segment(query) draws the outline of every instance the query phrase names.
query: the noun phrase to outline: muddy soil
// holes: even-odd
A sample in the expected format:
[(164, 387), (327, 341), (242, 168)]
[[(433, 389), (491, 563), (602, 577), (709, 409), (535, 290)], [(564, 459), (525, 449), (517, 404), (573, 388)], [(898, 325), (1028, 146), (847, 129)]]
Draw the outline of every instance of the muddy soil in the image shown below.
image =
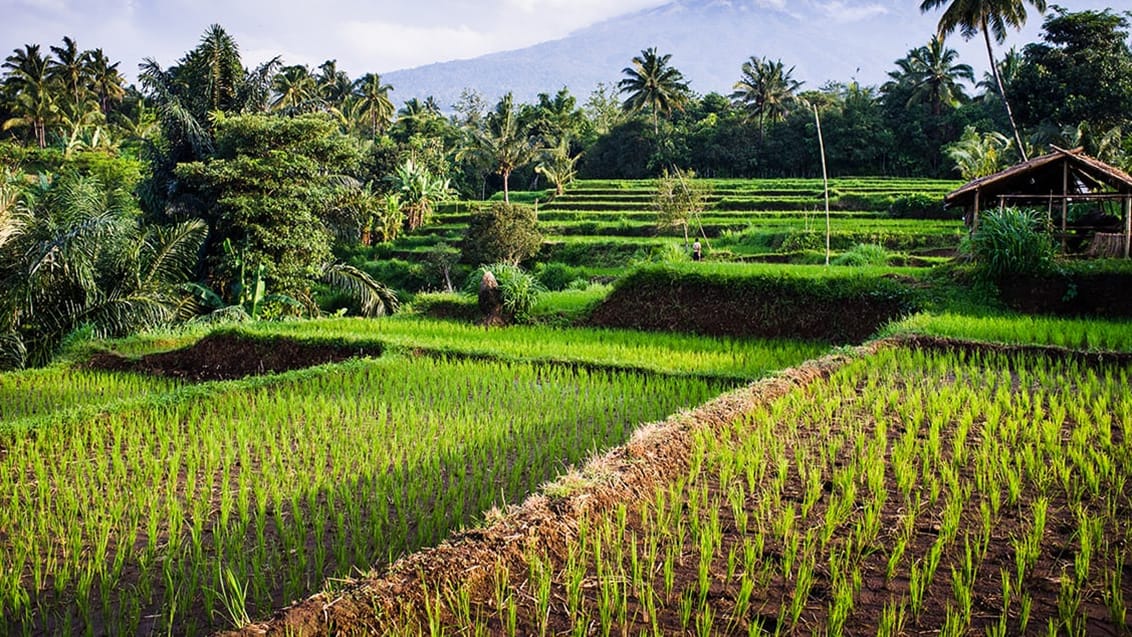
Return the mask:
[(114, 371), (124, 371), (196, 381), (230, 380), (257, 375), (271, 374), (354, 358), (381, 355), (381, 348), (374, 345), (354, 346), (304, 343), (288, 339), (259, 340), (228, 334), (219, 334), (205, 337), (193, 345), (183, 349), (147, 355), (134, 359), (107, 352), (96, 354), (87, 364), (90, 368)]

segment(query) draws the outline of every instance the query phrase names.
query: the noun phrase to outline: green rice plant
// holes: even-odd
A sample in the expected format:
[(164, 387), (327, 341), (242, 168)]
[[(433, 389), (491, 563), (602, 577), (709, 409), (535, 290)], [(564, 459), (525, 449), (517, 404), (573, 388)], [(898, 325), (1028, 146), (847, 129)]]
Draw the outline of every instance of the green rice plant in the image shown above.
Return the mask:
[(906, 621), (906, 610), (907, 606), (905, 600), (890, 600), (884, 604), (878, 626), (877, 637), (896, 637), (904, 634), (904, 628)]

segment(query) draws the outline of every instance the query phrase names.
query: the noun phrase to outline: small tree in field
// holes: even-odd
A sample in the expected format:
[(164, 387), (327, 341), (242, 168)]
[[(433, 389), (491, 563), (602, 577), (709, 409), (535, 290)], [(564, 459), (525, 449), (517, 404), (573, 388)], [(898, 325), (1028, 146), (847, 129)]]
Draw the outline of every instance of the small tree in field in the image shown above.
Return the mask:
[(694, 171), (675, 169), (671, 172), (666, 169), (657, 180), (657, 191), (653, 201), (657, 216), (657, 228), (678, 228), (682, 230), (686, 250), (689, 245), (689, 224), (694, 221), (698, 223), (707, 201), (707, 190), (702, 184), (696, 181)]
[(473, 212), (463, 240), (463, 261), (473, 264), (481, 264), (501, 262), (517, 265), (523, 260), (532, 256), (539, 250), (542, 239), (533, 210), (529, 207), (500, 202), (496, 202), (489, 208)]

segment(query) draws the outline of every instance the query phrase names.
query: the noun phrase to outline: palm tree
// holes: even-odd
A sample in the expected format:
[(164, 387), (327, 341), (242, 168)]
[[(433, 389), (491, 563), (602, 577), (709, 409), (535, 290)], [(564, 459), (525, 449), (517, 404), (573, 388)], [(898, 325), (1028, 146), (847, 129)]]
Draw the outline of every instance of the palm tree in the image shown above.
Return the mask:
[(98, 337), (116, 336), (174, 320), (182, 297), (177, 286), (188, 278), (207, 230), (203, 222), (193, 221), (171, 226), (140, 226), (127, 193), (108, 190), (93, 178), (66, 178), (25, 199), (31, 203), (17, 213), (18, 231), (0, 244), (0, 358), (5, 366), (39, 365), (48, 361), (64, 337), (82, 325), (90, 325)]
[(995, 61), (991, 39), (992, 32), (996, 42), (1000, 44), (1005, 40), (1007, 27), (1019, 29), (1024, 25), (1027, 18), (1026, 5), (1031, 5), (1040, 13), (1046, 10), (1046, 0), (921, 0), (920, 9), (925, 12), (947, 5), (938, 25), (938, 33), (941, 38), (958, 29), (964, 38), (969, 40), (979, 33), (983, 33), (991, 68), (999, 93), (1003, 100), (1019, 154), (1023, 161), (1028, 158)]
[(796, 93), (803, 83), (792, 78), (794, 67), (786, 70), (782, 61), (751, 56), (741, 67), (742, 78), (732, 86), (735, 90), (731, 96), (735, 103), (746, 110), (748, 118), (758, 121), (760, 140), (765, 132), (766, 121), (781, 121), (797, 103)]
[(270, 103), (272, 110), (281, 111), (291, 115), (314, 110), (320, 101), (317, 83), (307, 67), (303, 65), (292, 65), (284, 67), (273, 79), (272, 84), (274, 95)]
[(125, 97), (124, 79), (118, 69), (118, 62), (111, 64), (101, 48), (89, 51), (88, 62), (88, 68), (92, 90), (97, 97), (101, 109), (104, 115), (109, 115), (112, 103), (119, 102)]
[(341, 109), (344, 102), (352, 93), (353, 84), (347, 73), (338, 69), (336, 60), (328, 60), (319, 66), (319, 71), (314, 78), (316, 82), (318, 95), (330, 108)]
[(49, 47), (55, 57), (49, 60), (47, 74), (49, 79), (57, 83), (63, 88), (69, 99), (66, 110), (73, 117), (79, 115), (86, 97), (90, 81), (87, 63), (89, 58), (89, 54), (78, 49), (76, 42), (72, 38), (64, 36), (62, 47), (53, 46)]
[(968, 126), (960, 140), (947, 146), (944, 151), (955, 163), (957, 169), (964, 180), (971, 180), (997, 173), (1002, 167), (1011, 141), (999, 132), (979, 134), (973, 126)]
[(2, 66), (7, 69), (5, 84), (16, 96), (11, 108), (14, 117), (3, 122), (2, 126), (3, 130), (25, 125), (30, 126), (39, 147), (46, 148), (46, 127), (57, 117), (58, 109), (48, 73), (52, 58), (40, 54), (39, 45), (28, 45), (21, 49), (15, 49)]
[(622, 107), (628, 112), (639, 112), (647, 108), (651, 111), (654, 125), (654, 134), (658, 134), (659, 129), (658, 120), (660, 115), (669, 115), (675, 110), (683, 110), (689, 91), (688, 85), (680, 71), (668, 65), (672, 54), (658, 55), (655, 47), (641, 51), (641, 55), (631, 58), (632, 66), (624, 68), (622, 72), (626, 77), (618, 83), (619, 93), (629, 94)]
[(974, 82), (974, 71), (968, 64), (955, 64), (958, 54), (956, 50), (945, 47), (942, 37), (935, 35), (928, 45), (911, 50), (906, 57), (896, 61), (898, 70), (888, 73), (892, 80), (881, 89), (889, 91), (898, 86), (907, 87), (911, 93), (907, 101), (906, 106), (925, 102), (930, 104), (932, 114), (937, 117), (941, 114), (943, 105), (954, 106), (966, 98), (965, 90), (958, 80), (966, 80)]
[(406, 138), (428, 131), (434, 121), (440, 119), (442, 116), (433, 99), (430, 97), (423, 101), (417, 98), (408, 99), (397, 112), (397, 127), (404, 130)]
[(359, 113), (369, 120), (372, 136), (376, 137), (378, 133), (392, 122), (395, 111), (394, 105), (389, 98), (389, 92), (393, 90), (392, 85), (382, 83), (380, 76), (376, 73), (367, 73), (358, 79), (353, 86), (354, 93), (359, 101)]
[(576, 165), (582, 153), (570, 154), (571, 141), (569, 135), (562, 135), (555, 146), (544, 150), (539, 162), (535, 167), (535, 171), (544, 176), (555, 185), (555, 196), (560, 196), (564, 194), (565, 186), (572, 183), (577, 173)]
[(468, 129), (468, 136), (465, 146), (457, 155), (458, 161), (468, 156), (481, 160), (484, 164), (493, 166), (495, 172), (502, 177), (505, 202), (509, 203), (509, 178), (513, 171), (531, 162), (537, 156), (537, 149), (529, 132), (520, 121), (518, 112), (514, 105), (512, 93), (508, 92), (485, 118), (484, 126)]

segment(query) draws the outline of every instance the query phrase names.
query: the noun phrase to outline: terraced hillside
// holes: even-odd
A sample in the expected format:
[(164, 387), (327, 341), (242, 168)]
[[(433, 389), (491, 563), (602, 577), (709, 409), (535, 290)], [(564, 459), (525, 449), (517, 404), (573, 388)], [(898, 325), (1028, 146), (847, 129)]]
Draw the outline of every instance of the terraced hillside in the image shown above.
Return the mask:
[[(824, 247), (825, 214), (822, 181), (812, 179), (771, 180), (702, 180), (707, 190), (707, 207), (692, 230), (712, 243), (710, 253), (718, 259), (746, 259), (777, 252), (787, 252)], [(588, 180), (576, 182), (563, 196), (541, 200), (535, 204), (545, 239), (543, 258), (578, 265), (600, 261), (607, 265), (627, 260), (640, 251), (668, 242), (680, 231), (658, 228), (653, 204), (654, 180)], [(846, 250), (859, 243), (879, 244), (891, 250), (925, 254), (954, 249), (963, 231), (959, 219), (938, 209), (944, 195), (957, 186), (956, 182), (924, 179), (848, 178), (830, 181), (831, 239), (834, 250)], [(453, 244), (459, 242), (472, 210), (487, 202), (459, 202), (442, 207), (434, 224), (398, 241), (392, 256), (411, 260), (441, 241)], [(952, 218), (894, 218), (895, 214)]]

